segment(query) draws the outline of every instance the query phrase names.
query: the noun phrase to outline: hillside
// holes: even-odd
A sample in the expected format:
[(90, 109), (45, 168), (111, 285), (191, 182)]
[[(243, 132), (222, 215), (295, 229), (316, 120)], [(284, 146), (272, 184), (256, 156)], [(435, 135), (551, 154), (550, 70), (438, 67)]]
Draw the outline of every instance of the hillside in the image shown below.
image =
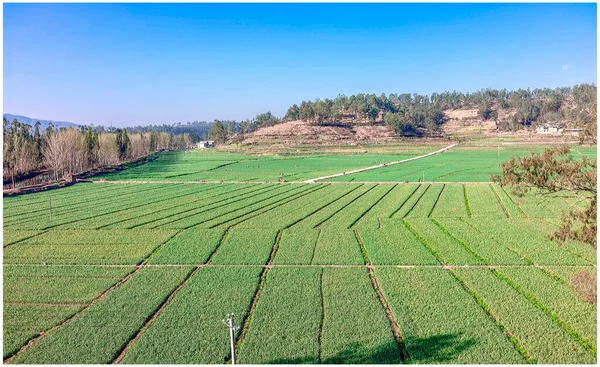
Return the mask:
[[(243, 143), (248, 145), (271, 143), (298, 144), (332, 144), (341, 142), (362, 144), (391, 142), (401, 139), (390, 127), (379, 121), (374, 124), (363, 122), (352, 123), (348, 120), (336, 125), (317, 125), (301, 120), (294, 120), (272, 126), (261, 128), (243, 136)], [(483, 121), (477, 115), (477, 109), (467, 108), (463, 109), (452, 109), (444, 110), (444, 115), (447, 121), (442, 127), (442, 136), (465, 136), (499, 134), (496, 123), (492, 120)], [(510, 118), (514, 112), (510, 111), (503, 111), (498, 120), (504, 120)]]
[(16, 115), (4, 113), (3, 116), (5, 118), (11, 123), (15, 118), (19, 122), (27, 124), (33, 127), (36, 121), (40, 121), (40, 129), (44, 130), (48, 127), (49, 123), (52, 123), (54, 127), (69, 127), (78, 128), (80, 125), (70, 122), (62, 121), (48, 120), (33, 118), (28, 117), (20, 115)]

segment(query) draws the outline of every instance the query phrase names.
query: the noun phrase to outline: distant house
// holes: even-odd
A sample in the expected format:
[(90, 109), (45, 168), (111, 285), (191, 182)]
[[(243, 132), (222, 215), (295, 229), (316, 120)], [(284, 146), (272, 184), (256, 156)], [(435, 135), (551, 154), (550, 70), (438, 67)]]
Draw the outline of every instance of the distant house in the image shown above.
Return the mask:
[(214, 141), (200, 141), (196, 143), (196, 148), (201, 149), (203, 148), (214, 147)]
[(550, 122), (548, 123), (542, 124), (537, 127), (537, 133), (544, 134), (558, 134), (562, 133), (565, 129), (566, 125), (562, 123), (554, 122)]

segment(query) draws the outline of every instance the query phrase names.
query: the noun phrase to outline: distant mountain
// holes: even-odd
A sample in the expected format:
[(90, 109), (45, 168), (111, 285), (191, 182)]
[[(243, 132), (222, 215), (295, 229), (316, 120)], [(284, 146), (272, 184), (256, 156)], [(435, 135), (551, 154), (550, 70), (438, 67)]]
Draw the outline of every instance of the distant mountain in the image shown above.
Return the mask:
[(33, 127), (36, 121), (40, 121), (40, 129), (45, 130), (48, 126), (51, 121), (54, 127), (54, 128), (67, 127), (79, 128), (81, 125), (70, 122), (49, 120), (45, 120), (41, 119), (31, 118), (24, 116), (8, 114), (4, 113), (3, 116), (11, 122), (15, 119), (20, 122), (27, 124)]

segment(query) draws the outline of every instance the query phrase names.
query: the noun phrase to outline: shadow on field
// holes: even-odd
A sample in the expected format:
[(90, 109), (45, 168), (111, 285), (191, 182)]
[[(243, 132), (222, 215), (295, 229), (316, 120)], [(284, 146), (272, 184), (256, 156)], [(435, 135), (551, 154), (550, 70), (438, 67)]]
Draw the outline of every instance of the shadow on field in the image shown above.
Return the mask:
[[(455, 362), (455, 358), (460, 354), (472, 346), (476, 343), (474, 339), (461, 340), (461, 333), (456, 334), (443, 334), (425, 338), (406, 338), (405, 344), (411, 357), (411, 363), (448, 363)], [(471, 362), (476, 364), (476, 361)]]
[[(407, 363), (444, 363), (453, 361), (458, 355), (475, 344), (474, 339), (464, 340), (460, 340), (460, 334), (444, 334), (426, 338), (408, 338), (405, 342), (411, 359)], [(396, 343), (390, 343), (374, 348), (370, 348), (364, 347), (358, 343), (353, 343), (344, 350), (333, 356), (322, 359), (321, 364), (400, 364), (402, 361), (400, 350)], [(301, 358), (275, 359), (266, 363), (270, 364), (312, 364), (320, 362), (311, 357), (303, 357)]]

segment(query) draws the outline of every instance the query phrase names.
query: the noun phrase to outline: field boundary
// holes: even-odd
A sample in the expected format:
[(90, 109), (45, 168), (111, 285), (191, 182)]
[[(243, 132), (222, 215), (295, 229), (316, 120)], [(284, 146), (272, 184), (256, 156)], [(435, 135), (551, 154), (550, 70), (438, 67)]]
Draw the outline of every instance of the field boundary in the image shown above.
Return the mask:
[(4, 359), (3, 363), (8, 364), (12, 362), (12, 360), (50, 333), (70, 323), (75, 319), (88, 310), (90, 307), (103, 299), (116, 289), (125, 283), (141, 270), (145, 266), (141, 265), (138, 265), (122, 278), (115, 283), (96, 297), (88, 304), (77, 312), (61, 322), (44, 331), (40, 332), (37, 336), (29, 340), (23, 345), (13, 354)]
[[(238, 335), (235, 341), (235, 349), (239, 350), (241, 345), (250, 326), (252, 319), (253, 313), (258, 303), (261, 294), (267, 280), (267, 272), (271, 269), (273, 260), (276, 254), (282, 234), (282, 230), (279, 230), (274, 240), (269, 258), (262, 271), (259, 277), (259, 282), (248, 309), (248, 313), (242, 322), (242, 326)], [(231, 356), (229, 356), (227, 363), (231, 362)]]
[(375, 276), (373, 268), (367, 252), (359, 232), (355, 228), (354, 234), (358, 243), (359, 243), (368, 272), (372, 287), (376, 294), (380, 303), (383, 308), (390, 325), (391, 331), (396, 342), (401, 359), (404, 363), (409, 362), (411, 358), (406, 348), (402, 334), (397, 322), (390, 308), (389, 304), (382, 291)]
[(427, 153), (427, 154), (402, 160), (385, 163), (374, 166), (367, 167), (345, 172), (340, 173), (332, 175), (324, 176), (312, 179), (306, 180), (305, 183), (312, 183), (323, 180), (342, 176), (366, 171), (398, 164), (416, 160), (428, 157), (437, 154), (441, 153), (452, 148), (458, 144), (451, 144), (451, 145), (433, 152)]
[(172, 300), (177, 294), (200, 269), (199, 267), (196, 267), (188, 273), (182, 282), (178, 285), (152, 314), (145, 322), (139, 330), (136, 333), (124, 346), (119, 352), (117, 356), (111, 363), (114, 364), (119, 364), (123, 358), (133, 345), (137, 341), (140, 339), (143, 334), (160, 315), (164, 310), (168, 306)]
[[(56, 264), (48, 263), (44, 265), (37, 263), (8, 263), (2, 265), (5, 267), (100, 267), (117, 268), (143, 266), (144, 267), (246, 267), (306, 267), (349, 268), (366, 267), (366, 264), (214, 264), (210, 263), (198, 264), (145, 264), (141, 265), (129, 264)], [(413, 268), (511, 268), (538, 268), (542, 269), (542, 267), (596, 269), (597, 265), (575, 265), (535, 264), (532, 263), (528, 264), (458, 264), (454, 265), (438, 264), (374, 264), (369, 266), (375, 267), (402, 268), (408, 269)]]

